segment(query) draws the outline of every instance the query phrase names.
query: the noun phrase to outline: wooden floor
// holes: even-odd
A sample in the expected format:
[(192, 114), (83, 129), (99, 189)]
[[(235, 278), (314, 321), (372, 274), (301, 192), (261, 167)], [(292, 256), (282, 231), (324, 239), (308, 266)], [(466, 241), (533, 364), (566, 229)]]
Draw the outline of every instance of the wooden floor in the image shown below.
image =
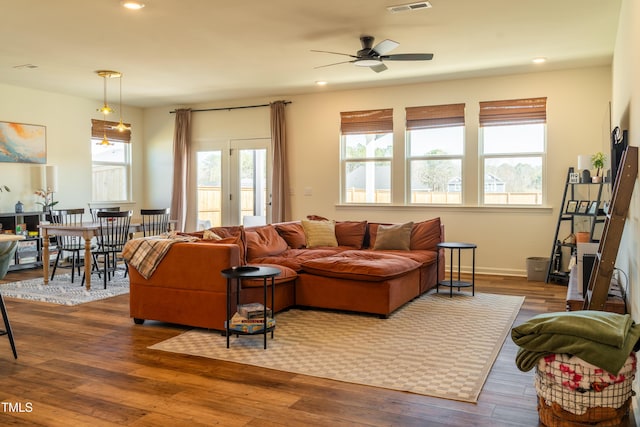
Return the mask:
[[(0, 425), (98, 426), (107, 425), (151, 426), (333, 426), (539, 426), (532, 372), (521, 373), (514, 364), (517, 347), (507, 338), (477, 403), (472, 404), (327, 380), (220, 361), (150, 350), (146, 347), (184, 332), (184, 327), (153, 322), (136, 326), (128, 316), (128, 294), (101, 301), (70, 307), (5, 298), (6, 304), (17, 344), (19, 358), (14, 360), (6, 336), (0, 338)], [(565, 310), (566, 286), (528, 281), (523, 278), (476, 276), (476, 292), (527, 296), (515, 324), (519, 324), (538, 313)], [(1, 283), (40, 276), (41, 270), (26, 270), (21, 272), (10, 272)]]

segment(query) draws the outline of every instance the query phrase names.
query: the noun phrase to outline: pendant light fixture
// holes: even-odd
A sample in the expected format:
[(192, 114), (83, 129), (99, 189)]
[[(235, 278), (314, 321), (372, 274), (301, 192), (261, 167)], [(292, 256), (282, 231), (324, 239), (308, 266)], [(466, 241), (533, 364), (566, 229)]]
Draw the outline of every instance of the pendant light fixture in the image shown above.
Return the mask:
[(108, 105), (107, 96), (107, 78), (121, 78), (121, 73), (116, 71), (106, 70), (99, 70), (95, 72), (99, 76), (103, 78), (104, 96), (103, 105), (100, 109), (96, 110), (100, 112), (104, 115), (112, 114), (115, 111)]
[(123, 132), (131, 129), (131, 128), (123, 123), (122, 112), (123, 111), (122, 106), (122, 73), (119, 73), (119, 115), (120, 117), (118, 125), (114, 127), (112, 127), (120, 132)]
[(106, 146), (114, 145), (107, 139), (106, 132), (106, 118), (103, 114), (103, 124), (102, 122), (103, 130), (103, 138), (101, 142), (97, 143), (97, 145)]

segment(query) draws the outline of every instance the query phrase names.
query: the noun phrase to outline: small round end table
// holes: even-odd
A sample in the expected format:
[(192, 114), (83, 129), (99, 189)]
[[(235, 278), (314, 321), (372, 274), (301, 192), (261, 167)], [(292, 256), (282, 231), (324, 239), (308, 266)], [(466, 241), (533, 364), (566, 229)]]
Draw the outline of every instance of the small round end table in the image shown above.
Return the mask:
[[(453, 294), (453, 288), (458, 288), (458, 292), (462, 287), (471, 287), (473, 297), (475, 294), (475, 252), (477, 245), (472, 243), (452, 242), (443, 242), (437, 244), (438, 249), (450, 249), (450, 276), (449, 280), (440, 280), (439, 275), (439, 268), (437, 270), (437, 280), (436, 291), (438, 294), (439, 286), (447, 286), (450, 290), (450, 298)], [(472, 249), (473, 253), (472, 258), (472, 271), (471, 282), (463, 281), (461, 279), (460, 265), (461, 251), (466, 249)], [(457, 250), (457, 280), (454, 280), (454, 250)], [(437, 265), (439, 265), (440, 250), (437, 250)]]

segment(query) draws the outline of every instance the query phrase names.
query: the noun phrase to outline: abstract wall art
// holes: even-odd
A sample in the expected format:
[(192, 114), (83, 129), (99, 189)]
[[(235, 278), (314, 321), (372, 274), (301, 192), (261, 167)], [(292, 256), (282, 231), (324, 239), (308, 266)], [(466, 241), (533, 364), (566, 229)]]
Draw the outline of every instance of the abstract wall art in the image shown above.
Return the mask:
[(21, 163), (46, 164), (46, 126), (29, 124), (9, 122), (0, 122), (0, 162)]

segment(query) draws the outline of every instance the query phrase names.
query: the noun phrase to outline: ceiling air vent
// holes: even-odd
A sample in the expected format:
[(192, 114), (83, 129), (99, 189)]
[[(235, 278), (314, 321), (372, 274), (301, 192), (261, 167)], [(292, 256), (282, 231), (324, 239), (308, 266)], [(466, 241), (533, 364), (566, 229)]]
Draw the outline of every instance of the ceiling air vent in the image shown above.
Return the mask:
[(431, 8), (431, 4), (427, 1), (422, 2), (417, 2), (408, 4), (392, 6), (386, 8), (392, 13), (396, 13), (414, 11)]

